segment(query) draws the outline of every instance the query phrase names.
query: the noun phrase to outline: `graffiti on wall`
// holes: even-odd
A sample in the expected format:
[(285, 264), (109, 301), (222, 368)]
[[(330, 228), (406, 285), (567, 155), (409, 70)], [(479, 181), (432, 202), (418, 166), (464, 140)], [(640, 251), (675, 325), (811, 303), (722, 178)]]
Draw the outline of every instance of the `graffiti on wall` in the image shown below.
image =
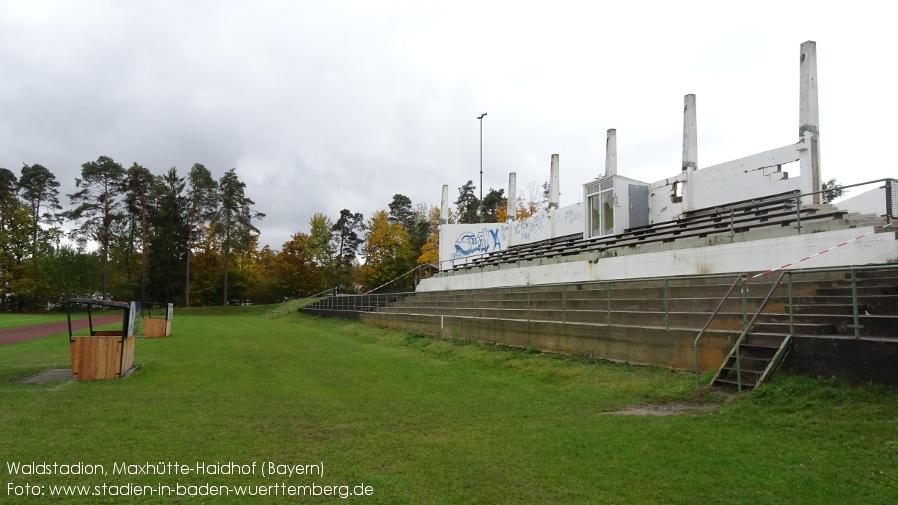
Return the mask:
[(564, 225), (573, 225), (582, 223), (583, 213), (582, 207), (577, 207), (575, 208), (566, 210), (564, 217)]
[(485, 228), (477, 232), (463, 232), (456, 239), (451, 259), (456, 259), (465, 258), (477, 254), (482, 254), (502, 250), (502, 242), (500, 239), (500, 229), (491, 229)]
[(522, 241), (529, 241), (539, 232), (544, 228), (545, 228), (548, 221), (548, 216), (546, 212), (541, 212), (521, 220), (515, 221), (514, 226), (514, 233), (517, 238)]

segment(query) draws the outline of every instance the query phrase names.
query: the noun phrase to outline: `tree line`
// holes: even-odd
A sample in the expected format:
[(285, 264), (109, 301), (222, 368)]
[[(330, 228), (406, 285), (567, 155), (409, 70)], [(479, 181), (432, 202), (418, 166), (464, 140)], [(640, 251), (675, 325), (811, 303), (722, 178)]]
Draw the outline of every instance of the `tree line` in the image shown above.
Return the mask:
[[(226, 304), (239, 280), (231, 278), (231, 261), (257, 242), (258, 230), (253, 223), (265, 217), (251, 208), (255, 204), (245, 193), (245, 185), (232, 168), (216, 181), (206, 167), (197, 162), (183, 178), (174, 167), (161, 176), (136, 163), (127, 168), (106, 155), (82, 165), (75, 192), (67, 196), (72, 209), (63, 212), (59, 192), (60, 183), (49, 169), (39, 164), (23, 166), (19, 175), (0, 167), (0, 311), (24, 311), (60, 307), (67, 298), (177, 301), (189, 305), (194, 294), (202, 304), (213, 304), (216, 297)], [(69, 233), (63, 229), (66, 222), (73, 228)], [(97, 249), (89, 252), (87, 244), (95, 244)], [(212, 250), (212, 258), (202, 256)]]
[[(136, 162), (127, 168), (106, 155), (83, 164), (73, 193), (66, 195), (70, 209), (62, 210), (57, 177), (42, 164), (24, 165), (18, 174), (0, 167), (0, 311), (37, 311), (62, 307), (67, 298), (91, 298), (172, 302), (179, 306), (266, 303), (307, 296), (332, 288), (344, 293), (411, 290), (419, 277), (429, 271), (418, 267), (435, 264), (439, 257), (439, 207), (413, 203), (406, 195), (396, 194), (388, 206), (365, 219), (363, 214), (344, 209), (334, 219), (319, 213), (310, 218), (308, 232), (297, 232), (277, 251), (260, 246), (257, 223), (265, 217), (246, 194), (246, 186), (232, 168), (217, 180), (203, 164), (195, 163), (184, 176), (174, 167), (159, 176)], [(490, 190), (481, 202), (474, 194), (475, 187), (470, 180), (461, 188), (448, 222), (472, 223), (481, 222), (505, 221), (507, 203), (502, 190)], [(532, 196), (528, 202), (518, 198), (518, 216), (534, 213), (537, 205)]]

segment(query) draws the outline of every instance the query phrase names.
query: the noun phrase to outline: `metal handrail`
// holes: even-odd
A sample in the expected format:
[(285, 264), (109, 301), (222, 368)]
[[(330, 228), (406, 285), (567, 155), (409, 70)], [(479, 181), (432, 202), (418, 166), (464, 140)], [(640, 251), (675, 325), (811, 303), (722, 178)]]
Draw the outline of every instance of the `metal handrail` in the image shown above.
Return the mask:
[(777, 279), (773, 284), (770, 290), (761, 303), (758, 309), (737, 340), (734, 347), (736, 355), (737, 387), (738, 392), (742, 392), (741, 371), (741, 364), (740, 351), (739, 347), (770, 299), (782, 280), (786, 273), (785, 271), (780, 273)]
[(698, 349), (698, 344), (699, 340), (710, 325), (730, 296), (735, 288), (741, 280), (743, 283), (743, 293), (744, 291), (744, 281), (748, 274), (740, 274), (733, 282), (728, 290), (696, 337), (693, 344), (694, 352), (695, 372), (696, 390), (700, 389), (700, 375)]
[(898, 180), (890, 178), (884, 178), (850, 185), (807, 193), (800, 193), (788, 195), (775, 196), (768, 198), (761, 198), (749, 203), (746, 203), (725, 207), (730, 210), (730, 236), (734, 237), (734, 228), (733, 217), (736, 210), (751, 208), (763, 204), (767, 204), (794, 200), (796, 203), (796, 224), (799, 235), (801, 233), (801, 199), (804, 197), (828, 193), (835, 189), (839, 189), (843, 190), (856, 187), (865, 186), (872, 184), (884, 183), (883, 187), (886, 191), (886, 218), (890, 221), (895, 211), (892, 207), (892, 184), (898, 183)]
[[(860, 298), (857, 292), (857, 284), (860, 280), (856, 274), (861, 271), (892, 270), (898, 269), (898, 264), (880, 264), (876, 265), (825, 267), (782, 271), (749, 323), (747, 316), (745, 294), (747, 286), (743, 287), (743, 322), (744, 330), (736, 341), (737, 377), (741, 391), (741, 355), (738, 347), (743, 341), (762, 311), (770, 301), (785, 275), (790, 275), (789, 301), (786, 306), (790, 322), (789, 333), (794, 333), (793, 319), (795, 308), (792, 297), (791, 283), (793, 275), (801, 275), (827, 273), (851, 273), (850, 282), (852, 286), (852, 306), (853, 324), (847, 325), (854, 330), (855, 338), (859, 338), (860, 329), (864, 327), (860, 323)], [(584, 285), (604, 286), (609, 307), (599, 311), (607, 311), (608, 325), (612, 316), (610, 286), (636, 282), (670, 280), (674, 279), (717, 278), (723, 277), (724, 273), (711, 275), (663, 277), (605, 281), (594, 281), (581, 284)], [(325, 306), (320, 308), (352, 311), (369, 310), (380, 304), (363, 303), (363, 298), (390, 296), (373, 294), (365, 297), (358, 295), (342, 297), (330, 297), (322, 302)], [(698, 357), (698, 343), (715, 315), (722, 309), (723, 299), (709, 320), (698, 334), (693, 344), (697, 388), (701, 388), (700, 377), (701, 372)], [(451, 303), (452, 314), (457, 315), (459, 302), (457, 293), (453, 293), (453, 299), (447, 301), (446, 310)], [(740, 274), (728, 291), (725, 299), (731, 297), (735, 286), (744, 275), (747, 281), (748, 274)], [(403, 295), (408, 296), (416, 293), (391, 294), (398, 301)], [(551, 288), (555, 284), (543, 286)], [(419, 310), (423, 313), (423, 304)]]
[[(576, 283), (583, 286), (610, 286), (614, 284), (624, 284), (637, 282), (696, 279), (731, 278), (732, 273), (721, 273), (719, 274), (691, 275), (644, 277), (628, 279), (600, 280), (580, 282)], [(843, 266), (780, 270), (794, 275), (824, 273), (829, 273), (858, 271), (887, 270), (898, 269), (898, 264), (879, 264), (873, 265)], [(548, 283), (539, 285), (539, 287), (549, 289), (562, 286), (571, 283)], [(345, 295), (345, 298), (359, 297), (364, 295)], [(412, 295), (418, 292), (403, 292), (398, 294)], [(526, 286), (517, 286), (516, 288), (526, 289)], [(382, 296), (376, 294), (366, 296)], [(495, 288), (481, 288), (485, 289), (497, 289)]]

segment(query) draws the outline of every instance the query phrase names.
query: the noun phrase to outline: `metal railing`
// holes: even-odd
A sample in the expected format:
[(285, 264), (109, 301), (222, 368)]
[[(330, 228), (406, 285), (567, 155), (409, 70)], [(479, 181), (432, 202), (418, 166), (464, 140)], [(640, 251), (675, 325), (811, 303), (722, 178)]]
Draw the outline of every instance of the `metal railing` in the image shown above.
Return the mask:
[[(470, 290), (470, 302), (457, 292), (428, 292), (434, 299), (427, 301), (422, 299), (405, 302), (405, 315), (441, 315), (479, 319), (518, 320), (545, 320), (534, 313), (534, 292), (555, 291), (560, 302), (561, 324), (571, 324), (571, 310), (571, 302), (593, 301), (590, 311), (599, 315), (592, 324), (610, 326), (615, 322), (613, 315), (628, 311), (614, 303), (631, 299), (612, 295), (614, 291), (626, 289), (636, 284), (644, 284), (663, 293), (657, 303), (663, 318), (659, 326), (669, 330), (672, 301), (684, 298), (674, 291), (688, 289), (689, 284), (676, 282), (699, 279), (731, 278), (732, 274), (643, 278), (635, 279), (577, 283), (581, 291), (595, 291), (590, 298), (572, 297), (569, 283), (511, 288), (488, 288), (498, 295), (492, 298), (482, 295), (488, 290)], [(844, 315), (851, 321), (843, 327), (852, 330), (854, 338), (860, 338), (864, 313), (862, 294), (858, 291), (863, 279), (859, 274), (866, 271), (898, 270), (898, 264), (833, 267), (781, 271), (749, 322), (748, 317), (748, 274), (738, 274), (694, 340), (693, 347), (696, 387), (700, 389), (699, 343), (737, 287), (741, 285), (741, 313), (743, 329), (736, 342), (737, 378), (741, 385), (741, 358), (738, 348), (777, 291), (785, 286), (785, 292), (778, 295), (784, 299), (783, 312), (777, 312), (778, 317), (788, 317), (788, 336), (795, 335), (796, 300), (795, 277), (825, 274), (844, 274), (830, 279), (841, 287), (850, 289), (850, 313)], [(372, 312), (405, 299), (415, 293), (398, 293), (355, 295), (333, 295), (311, 306), (318, 310), (335, 311)], [(521, 298), (516, 301), (508, 294), (518, 292)], [(483, 316), (483, 310), (493, 310), (495, 315)]]
[[(515, 317), (502, 316), (506, 313), (516, 309), (522, 311), (522, 320), (534, 320), (535, 293), (546, 292), (557, 293), (560, 310), (562, 322), (570, 322), (571, 303), (582, 303), (583, 298), (573, 298), (567, 287), (572, 283), (554, 283), (552, 284), (516, 286), (516, 287), (424, 292), (433, 297), (431, 310), (439, 308), (440, 312), (459, 317), (477, 317), (477, 310), (488, 308), (496, 310), (496, 316), (489, 319), (520, 319)], [(613, 313), (626, 311), (615, 304), (630, 299), (613, 296), (614, 291), (627, 289), (637, 284), (653, 283), (652, 287), (659, 289), (663, 295), (658, 300), (660, 310), (656, 312), (662, 317), (659, 327), (670, 329), (672, 301), (685, 298), (674, 294), (675, 289), (687, 289), (690, 284), (676, 282), (700, 279), (730, 279), (733, 273), (693, 275), (581, 282), (575, 283), (584, 291), (592, 291), (597, 294), (590, 299), (597, 304), (589, 310), (602, 315), (606, 326), (614, 322)], [(321, 310), (369, 312), (420, 293), (410, 292), (355, 295), (342, 294), (329, 297), (308, 307)], [(425, 301), (418, 299), (418, 307), (413, 307), (409, 301), (404, 308), (406, 314), (425, 314)], [(481, 302), (486, 299), (479, 294), (496, 290), (497, 296), (490, 299), (496, 306), (486, 308)], [(523, 305), (510, 307), (509, 293), (521, 293)], [(460, 292), (470, 293), (470, 301), (459, 297)], [(747, 319), (745, 300), (742, 309), (743, 322)]]
[(898, 208), (898, 179), (886, 178), (849, 185), (808, 193), (800, 193), (770, 197), (761, 199), (751, 202), (724, 207), (730, 211), (730, 237), (735, 236), (735, 211), (752, 208), (760, 205), (780, 202), (795, 201), (797, 234), (801, 234), (802, 224), (802, 198), (830, 193), (835, 189), (842, 190), (882, 183), (885, 190), (885, 211), (886, 223), (890, 223), (895, 216), (895, 212)]
[[(782, 278), (786, 278), (786, 287), (784, 312), (780, 315), (788, 318), (788, 337), (794, 337), (796, 325), (795, 321), (796, 311), (794, 280), (795, 276), (817, 275), (830, 273), (843, 275), (851, 294), (851, 311), (847, 316), (852, 321), (844, 326), (851, 330), (855, 339), (861, 339), (861, 330), (866, 327), (861, 323), (862, 309), (862, 298), (858, 290), (862, 280), (857, 274), (866, 271), (881, 271), (898, 270), (898, 265), (894, 264), (876, 265), (829, 267), (795, 270), (783, 270), (762, 304), (737, 340), (735, 345), (737, 362), (737, 379), (740, 383), (741, 391), (741, 363), (738, 348), (760, 315), (762, 310), (781, 283)], [(696, 389), (701, 388), (698, 351), (698, 342), (716, 314), (714, 313), (697, 336), (694, 342), (694, 361), (696, 380)], [(738, 280), (738, 278), (719, 304), (718, 309), (726, 302)]]
[[(731, 278), (732, 273), (720, 274), (623, 279), (575, 283), (585, 291), (590, 290), (601, 294), (591, 299), (603, 305), (592, 307), (591, 312), (603, 313), (605, 324), (610, 326), (614, 321), (613, 313), (625, 311), (615, 307), (615, 302), (626, 299), (613, 296), (613, 291), (625, 289), (635, 284), (655, 283), (662, 294), (658, 302), (663, 321), (661, 325), (666, 329), (670, 329), (671, 302), (682, 297), (672, 295), (672, 288), (686, 288), (686, 284), (676, 285), (677, 281), (700, 279)], [(854, 331), (854, 336), (859, 338), (861, 312), (857, 288), (860, 280), (856, 275), (861, 271), (898, 269), (898, 265), (857, 266), (833, 267), (780, 271), (787, 276), (786, 311), (784, 315), (789, 317), (789, 332), (794, 334), (794, 276), (827, 273), (844, 273), (850, 276), (847, 280), (852, 290), (852, 323), (846, 326)], [(536, 286), (526, 286), (462, 290), (481, 301), (485, 299), (475, 294), (498, 289), (500, 295), (490, 301), (496, 302), (496, 319), (516, 319), (503, 316), (502, 312), (513, 310), (504, 296), (511, 292), (519, 292), (525, 295), (525, 305), (519, 309), (527, 311), (525, 318), (532, 318), (534, 292), (558, 292), (562, 322), (569, 322), (571, 309), (569, 303), (583, 299), (572, 298), (568, 288), (571, 283), (556, 283)], [(309, 298), (331, 293), (328, 297), (315, 304), (318, 309), (369, 312), (419, 293), (409, 292), (358, 295), (338, 294), (331, 288)], [(434, 306), (443, 312), (450, 311), (455, 315), (467, 310), (473, 315), (475, 309), (488, 308), (477, 302), (476, 306), (459, 299), (459, 290), (445, 296), (442, 292), (424, 292), (434, 296)], [(742, 280), (742, 311), (743, 325), (747, 322), (748, 274), (739, 274), (735, 284)], [(697, 338), (707, 329), (735, 288), (731, 286), (720, 302)], [(424, 301), (419, 300), (415, 312), (423, 314), (426, 309)], [(412, 307), (408, 306), (406, 312), (410, 315)]]
[(785, 272), (781, 272), (748, 324), (747, 324), (737, 340), (734, 346), (736, 358), (737, 388), (740, 393), (742, 391), (741, 368), (741, 355), (740, 346), (756, 321), (766, 306), (785, 275)]
[[(695, 372), (696, 390), (700, 389), (700, 375), (698, 349), (698, 344), (700, 339), (711, 324), (714, 319), (727, 301), (735, 288), (741, 281), (742, 287), (741, 291), (743, 302), (743, 310), (744, 312), (747, 304), (746, 295), (747, 295), (746, 286), (746, 280), (747, 274), (739, 274), (732, 284), (696, 337), (693, 343), (695, 368)], [(744, 315), (743, 317), (743, 325), (745, 324)]]

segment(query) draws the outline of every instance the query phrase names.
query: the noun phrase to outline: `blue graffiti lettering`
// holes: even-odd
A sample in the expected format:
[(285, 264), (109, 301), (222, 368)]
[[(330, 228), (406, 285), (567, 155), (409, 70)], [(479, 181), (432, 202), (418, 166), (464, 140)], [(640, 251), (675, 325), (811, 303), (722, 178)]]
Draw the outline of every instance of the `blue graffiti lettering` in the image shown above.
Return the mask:
[(498, 236), (499, 232), (499, 228), (495, 230), (488, 230), (493, 240), (493, 247), (496, 251), (497, 250), (501, 249), (501, 243)]
[(478, 233), (466, 232), (460, 234), (455, 242), (455, 252), (451, 255), (454, 257), (463, 257), (478, 253), (487, 253), (492, 250), (497, 251), (502, 249), (502, 242), (499, 236), (499, 229), (484, 229)]
[(466, 232), (459, 236), (455, 243), (455, 248), (458, 253), (464, 256), (479, 252), (488, 252), (483, 249), (480, 242), (474, 233)]
[(583, 211), (576, 211), (575, 209), (571, 209), (566, 212), (564, 218), (566, 224), (571, 225), (569, 224), (576, 223), (582, 221)]

